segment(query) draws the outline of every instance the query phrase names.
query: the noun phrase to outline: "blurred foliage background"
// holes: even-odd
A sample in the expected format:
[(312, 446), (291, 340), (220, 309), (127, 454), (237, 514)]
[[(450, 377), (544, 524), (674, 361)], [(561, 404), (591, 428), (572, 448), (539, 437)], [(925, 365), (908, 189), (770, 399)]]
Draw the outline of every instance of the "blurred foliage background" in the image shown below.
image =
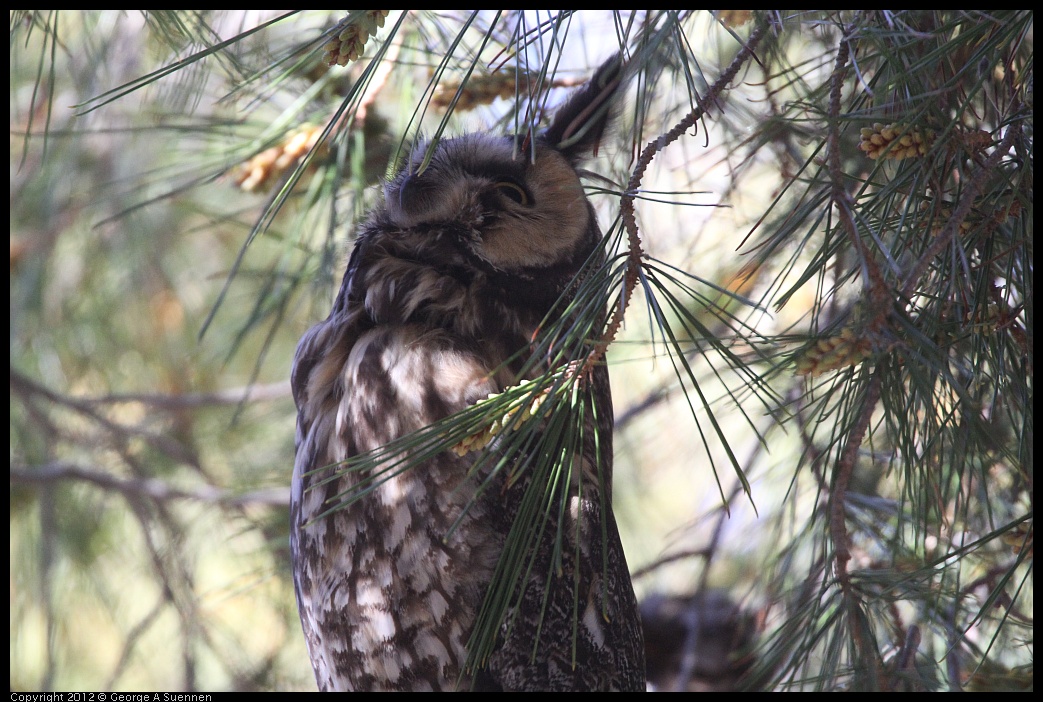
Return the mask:
[[(618, 280), (634, 275), (635, 293), (609, 355), (617, 411), (615, 506), (646, 619), (650, 677), (658, 689), (1029, 689), (1032, 681), (1032, 262), (1033, 24), (1031, 11), (881, 11), (823, 12), (675, 11), (647, 12), (11, 11), (11, 100), (11, 626), (11, 690), (195, 690), (314, 689), (289, 577), (286, 521), (295, 414), (286, 379), (297, 337), (329, 310), (355, 223), (380, 195), (378, 185), (421, 130), (428, 136), (477, 129), (523, 134), (617, 49), (636, 73), (614, 134), (605, 138), (588, 182), (604, 228), (619, 235)], [(619, 217), (626, 183), (637, 216), (625, 231)], [(699, 123), (649, 148), (687, 115)], [(736, 78), (713, 84), (734, 59)]]

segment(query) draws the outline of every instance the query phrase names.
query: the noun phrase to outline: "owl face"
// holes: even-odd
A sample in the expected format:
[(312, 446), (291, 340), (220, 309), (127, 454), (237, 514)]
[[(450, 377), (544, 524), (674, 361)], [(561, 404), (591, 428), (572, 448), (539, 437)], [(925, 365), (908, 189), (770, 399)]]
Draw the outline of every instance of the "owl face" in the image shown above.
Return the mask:
[(411, 230), (426, 228), (456, 231), (472, 254), (496, 270), (508, 273), (549, 267), (569, 258), (586, 235), (593, 217), (575, 169), (566, 157), (545, 143), (538, 142), (534, 153), (520, 153), (513, 138), (473, 134), (439, 141), (428, 166), (420, 173), (420, 167), (430, 144), (420, 143), (406, 167), (384, 189), (386, 215), (395, 226)]

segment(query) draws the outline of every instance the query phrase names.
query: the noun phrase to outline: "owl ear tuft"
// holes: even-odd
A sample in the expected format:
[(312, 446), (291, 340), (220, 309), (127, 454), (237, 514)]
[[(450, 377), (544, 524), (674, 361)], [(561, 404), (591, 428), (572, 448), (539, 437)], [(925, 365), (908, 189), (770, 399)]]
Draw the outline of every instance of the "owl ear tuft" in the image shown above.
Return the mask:
[(577, 161), (596, 152), (598, 144), (611, 118), (615, 98), (624, 82), (625, 64), (621, 55), (617, 54), (601, 65), (588, 82), (572, 95), (556, 113), (550, 125), (543, 135), (548, 143), (572, 161)]

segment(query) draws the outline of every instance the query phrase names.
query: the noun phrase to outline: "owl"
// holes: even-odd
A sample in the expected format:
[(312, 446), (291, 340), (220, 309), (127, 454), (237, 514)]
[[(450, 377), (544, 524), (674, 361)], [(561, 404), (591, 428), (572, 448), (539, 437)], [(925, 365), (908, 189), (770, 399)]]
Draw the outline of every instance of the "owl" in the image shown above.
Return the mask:
[[(585, 362), (601, 330), (575, 310), (604, 304), (578, 292), (604, 259), (601, 233), (576, 168), (591, 154), (607, 124), (610, 104), (622, 81), (623, 62), (613, 58), (560, 108), (545, 131), (525, 138), (476, 133), (419, 144), (404, 167), (384, 188), (383, 201), (359, 228), (333, 311), (300, 339), (291, 373), (298, 415), (291, 501), (291, 547), (297, 603), (318, 686), (325, 690), (644, 690), (644, 649), (636, 601), (611, 506), (612, 411), (607, 367)], [(354, 457), (376, 455), (391, 465), (396, 457), (371, 453), (503, 392), (552, 374), (571, 380), (584, 399), (572, 408), (580, 439), (557, 449), (568, 468), (554, 479), (532, 468), (543, 445), (536, 439), (512, 453), (496, 438), (478, 451), (445, 450), (423, 457), (409, 470), (345, 469)], [(506, 606), (489, 610), (496, 573), (517, 562)], [(480, 656), (475, 654), (477, 622), (491, 610), (505, 613), (488, 630)], [(561, 331), (586, 319), (585, 341), (569, 346)], [(533, 503), (544, 518), (534, 530), (518, 516), (532, 513)], [(538, 436), (552, 420), (543, 413), (530, 437)]]

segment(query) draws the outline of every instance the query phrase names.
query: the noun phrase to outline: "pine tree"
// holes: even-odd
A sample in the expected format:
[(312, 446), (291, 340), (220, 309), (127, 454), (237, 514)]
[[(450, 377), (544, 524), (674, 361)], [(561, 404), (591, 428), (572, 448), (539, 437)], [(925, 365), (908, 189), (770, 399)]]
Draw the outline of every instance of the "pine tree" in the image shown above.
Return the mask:
[[(628, 97), (591, 170), (609, 260), (584, 279), (584, 295), (609, 309), (594, 362), (610, 363), (616, 399), (616, 507), (639, 593), (666, 615), (663, 687), (852, 690), (1030, 689), (1032, 677), (1032, 11), (348, 12), (11, 12), (11, 547), (11, 689), (308, 689), (311, 677), (296, 621), (284, 544), (293, 419), (285, 377), (296, 338), (328, 309), (354, 228), (420, 131), (428, 138), (476, 127), (523, 136), (603, 59), (620, 50), (633, 77)], [(494, 441), (509, 451), (571, 408), (569, 373), (495, 398), (396, 448), (469, 451)], [(719, 614), (732, 646), (717, 652), (689, 621)]]

